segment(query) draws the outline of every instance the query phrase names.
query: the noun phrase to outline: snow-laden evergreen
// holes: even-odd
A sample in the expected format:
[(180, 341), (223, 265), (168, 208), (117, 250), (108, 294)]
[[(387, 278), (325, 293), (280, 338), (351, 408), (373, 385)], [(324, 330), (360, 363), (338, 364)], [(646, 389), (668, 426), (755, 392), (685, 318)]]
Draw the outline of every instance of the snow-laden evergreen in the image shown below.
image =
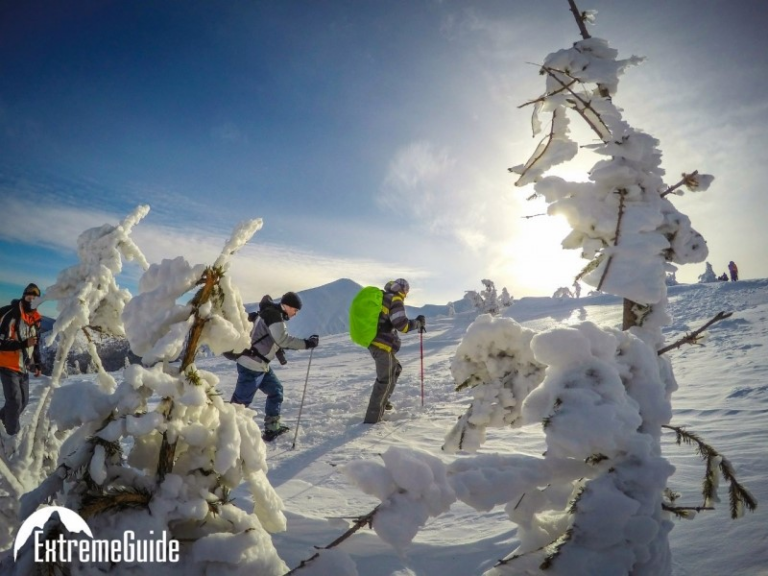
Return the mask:
[(23, 426), (19, 434), (21, 439), (17, 452), (9, 458), (4, 454), (0, 455), (0, 510), (6, 529), (0, 529), (0, 549), (6, 546), (28, 511), (18, 508), (22, 495), (38, 486), (56, 465), (63, 433), (52, 426), (49, 410), (53, 393), (67, 376), (66, 361), (74, 342), (84, 334), (88, 342), (87, 349), (96, 369), (99, 385), (103, 391), (113, 391), (116, 385), (113, 376), (104, 370), (89, 331), (94, 329), (106, 334), (123, 335), (121, 317), (125, 303), (130, 299), (130, 292), (117, 286), (116, 277), (122, 270), (124, 258), (146, 268), (147, 264), (143, 254), (129, 237), (133, 227), (146, 216), (150, 207), (140, 206), (116, 226), (108, 224), (84, 231), (77, 240), (78, 263), (60, 273), (55, 284), (45, 289), (45, 300), (56, 300), (59, 314), (47, 341), (48, 345), (57, 340), (56, 355), (49, 386), (35, 406), (32, 420)]
[[(43, 502), (53, 500), (79, 513), (100, 538), (120, 539), (128, 529), (144, 540), (163, 533), (182, 542), (180, 562), (163, 566), (165, 574), (209, 574), (211, 570), (237, 574), (280, 574), (288, 569), (273, 547), (269, 533), (286, 529), (281, 501), (266, 478), (265, 448), (258, 426), (244, 407), (226, 402), (217, 389), (218, 377), (195, 366), (196, 351), (203, 345), (216, 354), (248, 346), (250, 325), (238, 290), (231, 283), (227, 274), (231, 258), (262, 225), (259, 219), (240, 224), (213, 266), (190, 265), (180, 257), (149, 266), (140, 281), (140, 293), (131, 300), (120, 292), (113, 311), (122, 311), (108, 316), (112, 333), (126, 333), (134, 352), (142, 356), (143, 363), (127, 366), (119, 385), (97, 387), (88, 381), (56, 389), (48, 414), (61, 431), (72, 431), (62, 448), (57, 469), (37, 488), (23, 496), (20, 515), (24, 519)], [(228, 494), (242, 484), (248, 485), (255, 506), (249, 512), (233, 504)], [(23, 548), (11, 574), (28, 574), (34, 564), (33, 546)], [(104, 565), (74, 561), (70, 573), (85, 575), (103, 573)], [(86, 259), (102, 267), (110, 255), (93, 246)], [(112, 569), (111, 573), (136, 573), (145, 569), (138, 560)], [(63, 315), (63, 321), (86, 316), (87, 302), (81, 298), (82, 310)], [(197, 286), (197, 293), (185, 303), (180, 303)], [(83, 237), (99, 236), (90, 230)], [(182, 356), (180, 366), (173, 363)]]
[(705, 264), (705, 272), (698, 277), (698, 281), (701, 283), (714, 282), (719, 281), (713, 269), (712, 265), (708, 261)]

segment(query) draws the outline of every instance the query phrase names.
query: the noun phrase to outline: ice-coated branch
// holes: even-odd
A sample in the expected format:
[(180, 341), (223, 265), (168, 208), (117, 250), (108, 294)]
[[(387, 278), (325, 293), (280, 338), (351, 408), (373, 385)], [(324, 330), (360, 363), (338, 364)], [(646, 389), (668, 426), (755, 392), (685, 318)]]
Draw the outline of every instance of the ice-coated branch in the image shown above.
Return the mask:
[(726, 319), (732, 316), (733, 312), (727, 312), (721, 311), (700, 328), (688, 334), (671, 344), (658, 350), (657, 354), (662, 355), (669, 351), (680, 347), (686, 344), (696, 344), (699, 339), (699, 335), (716, 322)]
[[(555, 110), (552, 115), (552, 121), (549, 135), (545, 138), (546, 142), (543, 146), (540, 142), (539, 148), (540, 152), (533, 157), (529, 161), (526, 166), (523, 167), (521, 172), (519, 172), (521, 178), (543, 158), (554, 140), (556, 127), (555, 122), (557, 115), (557, 110)], [(515, 168), (509, 168), (508, 172), (515, 172)]]

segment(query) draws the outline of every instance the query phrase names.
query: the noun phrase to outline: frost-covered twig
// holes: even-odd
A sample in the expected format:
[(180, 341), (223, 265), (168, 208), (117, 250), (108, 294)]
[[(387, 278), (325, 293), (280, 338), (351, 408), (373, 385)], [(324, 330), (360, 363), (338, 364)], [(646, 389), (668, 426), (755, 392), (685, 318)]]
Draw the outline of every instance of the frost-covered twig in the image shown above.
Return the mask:
[(679, 188), (684, 185), (689, 186), (695, 185), (696, 181), (696, 176), (698, 176), (698, 170), (697, 170), (689, 174), (683, 174), (681, 181), (674, 185), (669, 187), (669, 188), (660, 194), (662, 198), (672, 193)]
[[(624, 207), (626, 192), (626, 190), (618, 190), (617, 193), (620, 197), (619, 204), (619, 209), (614, 238), (614, 246), (618, 245), (621, 231), (621, 224), (624, 213)], [(600, 280), (596, 288), (598, 291), (602, 291), (603, 284), (607, 276), (612, 263), (613, 257), (610, 255)]]
[(565, 72), (545, 66), (541, 66), (543, 70), (566, 90), (584, 107), (580, 109), (574, 102), (572, 108), (582, 116), (582, 117), (602, 141), (606, 141), (606, 135), (600, 131), (591, 119), (587, 116), (586, 111), (588, 110), (593, 113), (602, 126), (605, 128), (606, 132), (610, 135), (610, 130), (603, 120), (601, 116), (592, 106), (591, 101), (586, 101), (567, 85), (557, 76), (556, 72), (565, 75), (569, 75)]
[[(356, 518), (352, 526), (345, 532), (328, 545), (320, 548), (320, 550), (325, 550), (333, 548), (337, 546), (350, 537), (359, 530), (366, 526), (371, 527), (373, 519), (381, 505), (377, 505), (372, 511), (362, 516)], [(289, 576), (296, 573), (318, 557), (321, 552), (317, 552), (312, 556), (302, 561), (298, 566), (287, 573), (283, 576)]]
[(729, 461), (714, 448), (699, 438), (695, 433), (687, 431), (683, 428), (669, 425), (662, 425), (662, 427), (672, 430), (676, 433), (676, 440), (678, 445), (684, 442), (695, 447), (696, 451), (706, 461), (706, 471), (702, 489), (705, 507), (711, 503), (719, 501), (717, 494), (718, 479), (717, 474), (717, 468), (729, 484), (729, 498), (731, 518), (735, 519), (743, 516), (744, 510), (754, 511), (757, 507), (757, 501), (746, 488), (737, 481), (733, 468)]
[(699, 338), (699, 335), (713, 324), (719, 321), (730, 317), (734, 313), (730, 312), (725, 312), (721, 311), (700, 328), (690, 333), (673, 343), (658, 350), (657, 354), (661, 355), (673, 349), (679, 348), (685, 344), (696, 344)]

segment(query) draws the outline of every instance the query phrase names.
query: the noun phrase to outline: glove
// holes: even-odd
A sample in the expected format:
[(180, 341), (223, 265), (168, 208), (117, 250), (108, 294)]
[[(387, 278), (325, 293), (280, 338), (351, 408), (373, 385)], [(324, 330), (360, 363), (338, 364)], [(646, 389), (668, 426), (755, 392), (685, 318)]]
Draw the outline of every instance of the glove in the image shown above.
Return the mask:
[(416, 318), (417, 327), (420, 332), (425, 331), (426, 325), (426, 320), (424, 315), (418, 315)]
[(311, 335), (310, 337), (304, 340), (306, 348), (307, 349), (311, 349), (317, 347), (319, 343), (319, 336), (317, 335)]

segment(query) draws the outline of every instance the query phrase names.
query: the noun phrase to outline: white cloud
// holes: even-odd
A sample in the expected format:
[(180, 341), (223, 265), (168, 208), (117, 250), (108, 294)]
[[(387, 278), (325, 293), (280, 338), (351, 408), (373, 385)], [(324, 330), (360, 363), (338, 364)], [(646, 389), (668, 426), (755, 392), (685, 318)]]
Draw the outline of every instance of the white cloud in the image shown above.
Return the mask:
[(89, 228), (102, 225), (106, 223), (115, 224), (119, 221), (119, 217), (102, 211), (76, 209), (68, 206), (49, 204), (40, 204), (19, 198), (11, 197), (5, 199), (3, 209), (0, 213), (0, 239), (48, 247), (60, 250), (75, 250), (77, 238), (81, 232)]
[(442, 196), (449, 192), (445, 187), (445, 179), (456, 162), (449, 157), (448, 150), (438, 149), (428, 141), (420, 141), (408, 144), (396, 152), (389, 165), (388, 171), (378, 200), (385, 206), (401, 209), (405, 206), (417, 216), (429, 215), (435, 211), (435, 203), (440, 201)]
[[(246, 302), (258, 301), (266, 292), (277, 296), (288, 290), (297, 291), (318, 286), (346, 276), (360, 283), (382, 284), (391, 278), (395, 267), (398, 274), (414, 278), (424, 277), (425, 273), (412, 266), (381, 261), (374, 258), (348, 258), (307, 251), (273, 243), (261, 243), (258, 234), (233, 258), (231, 273)], [(75, 253), (78, 236), (87, 229), (108, 224), (116, 224), (125, 216), (61, 205), (33, 206), (12, 198), (6, 202), (6, 209), (0, 213), (0, 238), (11, 241), (52, 248), (64, 252)], [(220, 232), (203, 231), (193, 226), (184, 229), (151, 223), (152, 211), (133, 229), (132, 237), (150, 263), (157, 263), (164, 259), (182, 256), (193, 264), (214, 262), (228, 239), (231, 229)], [(142, 271), (126, 262), (122, 282), (136, 283)], [(29, 280), (9, 270), (3, 270), (3, 277), (16, 283), (25, 283)]]

